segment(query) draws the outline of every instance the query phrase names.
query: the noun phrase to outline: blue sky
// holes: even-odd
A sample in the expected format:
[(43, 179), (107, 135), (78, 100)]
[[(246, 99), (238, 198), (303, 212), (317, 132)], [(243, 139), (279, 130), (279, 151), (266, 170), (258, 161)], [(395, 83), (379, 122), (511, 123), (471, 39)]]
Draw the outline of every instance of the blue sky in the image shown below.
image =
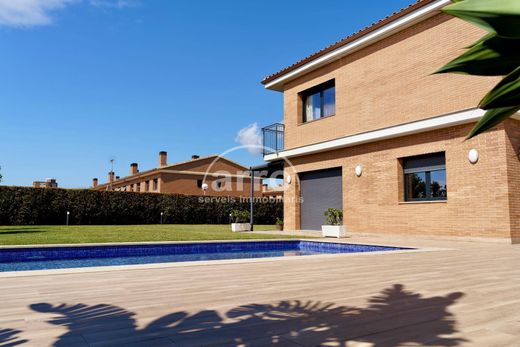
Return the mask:
[[(31, 185), (32, 181), (52, 177), (57, 178), (61, 187), (88, 187), (95, 176), (103, 183), (110, 168), (109, 158), (114, 157), (116, 175), (127, 176), (130, 162), (138, 162), (141, 170), (156, 167), (160, 150), (168, 150), (169, 162), (186, 160), (193, 154), (205, 155), (223, 152), (237, 145), (237, 132), (256, 122), (260, 128), (283, 119), (282, 94), (264, 89), (260, 82), (262, 78), (409, 4), (411, 0), (337, 1), (223, 0), (217, 1), (133, 0), (0, 0), (0, 167), (4, 185)], [(246, 165), (262, 163), (262, 156), (241, 150), (230, 153), (229, 157)], [(254, 141), (253, 130), (245, 135), (246, 141)]]

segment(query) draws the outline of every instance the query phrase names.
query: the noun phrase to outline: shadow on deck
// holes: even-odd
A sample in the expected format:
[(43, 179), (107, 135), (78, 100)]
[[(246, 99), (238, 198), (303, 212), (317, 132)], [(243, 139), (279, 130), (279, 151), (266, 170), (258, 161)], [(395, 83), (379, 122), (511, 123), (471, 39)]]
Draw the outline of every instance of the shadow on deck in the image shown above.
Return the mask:
[(20, 332), (19, 330), (9, 329), (4, 329), (0, 328), (0, 346), (3, 347), (12, 347), (20, 345), (25, 343), (28, 341), (19, 338), (18, 335)]
[(72, 341), (80, 339), (90, 344), (123, 345), (134, 343), (167, 345), (173, 343), (180, 345), (203, 345), (210, 344), (232, 346), (271, 345), (287, 346), (294, 342), (304, 345), (338, 344), (343, 346), (347, 341), (366, 342), (378, 347), (399, 346), (412, 343), (428, 346), (456, 346), (467, 340), (451, 336), (457, 333), (455, 318), (447, 309), (464, 295), (460, 291), (443, 296), (425, 298), (420, 294), (405, 290), (404, 285), (396, 284), (369, 299), (368, 307), (349, 307), (313, 301), (282, 301), (275, 304), (248, 304), (231, 309), (223, 315), (214, 310), (204, 310), (193, 314), (183, 311), (175, 312), (156, 319), (142, 328), (138, 328), (134, 313), (119, 307), (110, 305), (60, 304), (38, 303), (30, 306), (34, 311), (56, 315), (48, 323), (68, 328), (68, 332), (60, 336), (54, 346), (66, 346)]

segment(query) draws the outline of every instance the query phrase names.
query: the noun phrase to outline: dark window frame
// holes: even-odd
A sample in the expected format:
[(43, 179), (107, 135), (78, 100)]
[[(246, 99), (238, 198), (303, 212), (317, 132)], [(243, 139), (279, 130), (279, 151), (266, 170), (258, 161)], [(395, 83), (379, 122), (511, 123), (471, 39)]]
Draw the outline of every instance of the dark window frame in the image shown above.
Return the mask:
[(202, 188), (203, 180), (201, 179), (197, 179), (197, 186), (198, 188)]
[[(333, 79), (303, 91), (299, 93), (302, 104), (302, 122), (307, 123), (329, 117), (335, 116), (336, 112), (336, 100), (335, 79)], [(320, 94), (320, 117), (315, 119), (308, 119), (307, 114), (306, 102), (308, 97), (309, 97), (318, 93)], [(324, 102), (324, 91), (329, 89), (334, 87), (334, 114), (324, 116), (325, 103)]]
[[(446, 167), (445, 152), (437, 152), (428, 154), (409, 157), (402, 158), (403, 168), (404, 196), (404, 201), (407, 202), (436, 201), (447, 201), (448, 192), (446, 187), (446, 196), (442, 197), (433, 197), (431, 190), (431, 172), (444, 171), (446, 179)], [(409, 195), (408, 186), (409, 174), (415, 174), (424, 173), (425, 179), (425, 193), (426, 197), (422, 198), (410, 198)], [(428, 159), (435, 161), (434, 158), (437, 159), (442, 155), (443, 159), (443, 164), (436, 163), (428, 165), (419, 166), (414, 168), (406, 169), (406, 162), (412, 160), (421, 160), (428, 161)], [(447, 188), (447, 181), (446, 186)]]

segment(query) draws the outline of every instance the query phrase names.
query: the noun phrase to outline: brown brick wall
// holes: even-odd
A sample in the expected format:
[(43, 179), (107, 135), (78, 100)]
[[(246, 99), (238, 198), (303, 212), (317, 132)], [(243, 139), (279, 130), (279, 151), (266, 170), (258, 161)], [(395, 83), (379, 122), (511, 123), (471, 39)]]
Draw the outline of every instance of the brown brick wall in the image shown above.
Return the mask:
[[(483, 35), (484, 31), (463, 21), (440, 14), (337, 61), (290, 82), (285, 88), (284, 99), (285, 143), (286, 149), (403, 123), (427, 118), (475, 107), (480, 99), (498, 80), (493, 77), (466, 76), (454, 74), (432, 75), (433, 72), (462, 52), (462, 48), (475, 41)], [(301, 123), (301, 103), (298, 93), (320, 83), (334, 78), (336, 82), (336, 115), (331, 117), (308, 123)]]
[[(204, 177), (206, 172), (213, 173), (221, 173), (233, 175), (242, 175), (246, 174), (243, 167), (231, 161), (221, 158), (210, 157), (196, 160), (189, 161), (168, 167), (165, 167), (146, 173), (137, 174), (114, 182), (112, 186), (114, 190), (123, 190), (125, 187), (127, 191), (151, 192), (173, 194), (200, 195), (204, 194), (203, 190), (197, 185), (197, 180), (202, 179), (209, 185), (206, 195), (217, 196), (250, 197), (250, 178), (237, 179), (236, 177), (231, 178), (225, 187), (230, 187), (230, 189), (223, 188), (220, 190), (215, 186), (216, 190), (211, 183), (218, 179), (209, 175)], [(262, 196), (261, 186), (258, 182), (255, 187), (255, 196)], [(158, 179), (158, 189), (153, 190), (153, 179)], [(105, 190), (108, 188), (105, 185), (94, 188), (97, 190)], [(146, 191), (146, 182), (149, 182), (149, 189)], [(178, 170), (187, 173), (177, 173)], [(219, 179), (225, 184), (225, 180)], [(166, 172), (169, 170), (177, 172)]]
[[(204, 193), (202, 189), (198, 187), (197, 180), (204, 180), (204, 174), (197, 175), (193, 174), (169, 173), (159, 173), (154, 176), (150, 176), (139, 178), (120, 183), (116, 182), (112, 187), (116, 190), (119, 188), (126, 187), (126, 191), (137, 191), (135, 187), (139, 187), (139, 192), (143, 192), (194, 195), (203, 195)], [(213, 182), (217, 181), (217, 178), (207, 176), (204, 181), (209, 185), (206, 194), (212, 196), (223, 196), (246, 197), (250, 197), (250, 179), (246, 178), (237, 181), (237, 178), (230, 178), (226, 187), (230, 187), (230, 190), (222, 188), (222, 190), (214, 189)], [(255, 187), (255, 196), (260, 196), (262, 195), (260, 182)], [(153, 189), (153, 178), (158, 178), (158, 190)], [(149, 182), (149, 189), (146, 191), (146, 182)]]
[(511, 237), (514, 243), (520, 243), (520, 162), (519, 158), (520, 152), (520, 121), (516, 120), (509, 120), (505, 123), (506, 135), (506, 150), (508, 166), (508, 184), (510, 203), (509, 209), (511, 224)]
[[(196, 176), (198, 175), (174, 174), (161, 174), (162, 184), (161, 188), (163, 193), (172, 193), (190, 195), (203, 195), (202, 189), (197, 186), (197, 179), (204, 179), (204, 175)], [(206, 177), (205, 182), (209, 186), (206, 194), (210, 196), (222, 196), (245, 197), (250, 197), (250, 179), (246, 178), (242, 180), (238, 180), (234, 178), (225, 179), (230, 190), (225, 190), (222, 187), (220, 191), (216, 185), (214, 190), (213, 182), (217, 182), (217, 178), (211, 177)], [(255, 196), (261, 196), (261, 187), (259, 183), (255, 187)]]
[[(518, 158), (512, 155), (520, 144), (520, 127), (517, 122), (511, 123), (467, 141), (463, 140), (473, 125), (466, 125), (388, 140), (290, 159), (296, 171), (302, 172), (341, 166), (343, 170), (343, 206), (346, 225), (351, 232), (449, 235), (479, 237), (500, 237), (509, 238), (512, 234), (518, 236), (518, 219), (520, 204), (519, 192), (520, 174)], [(402, 169), (399, 162), (400, 158), (445, 150), (446, 156), (448, 198), (447, 202), (403, 203)], [(297, 178), (285, 193), (285, 228), (290, 229), (299, 229), (299, 191)], [(468, 151), (473, 148), (479, 150), (480, 158), (477, 164), (471, 165), (467, 159)], [(364, 169), (361, 177), (356, 177), (354, 170), (357, 165), (362, 165)], [(290, 167), (286, 173), (296, 178)]]
[[(153, 192), (157, 193), (161, 192), (161, 173), (155, 173), (157, 174), (141, 177), (138, 176), (134, 179), (127, 179), (123, 180), (115, 181), (112, 186), (114, 190), (125, 190), (122, 188), (126, 188), (126, 191), (130, 191), (134, 192), (137, 191), (137, 187), (139, 187), (139, 192)], [(153, 188), (153, 180), (157, 178), (158, 182), (157, 188), (155, 191)], [(98, 186), (95, 190), (102, 190), (102, 191), (106, 190), (106, 186)], [(148, 191), (146, 191), (146, 182), (149, 182), (149, 187)]]

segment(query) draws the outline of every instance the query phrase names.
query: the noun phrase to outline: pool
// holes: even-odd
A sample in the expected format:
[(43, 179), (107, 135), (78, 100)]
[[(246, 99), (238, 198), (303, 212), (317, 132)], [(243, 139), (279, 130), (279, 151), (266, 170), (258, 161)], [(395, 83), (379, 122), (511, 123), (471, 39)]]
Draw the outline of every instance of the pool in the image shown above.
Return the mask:
[(407, 248), (326, 242), (299, 240), (287, 240), (282, 241), (213, 242), (127, 245), (77, 246), (43, 247), (0, 248), (0, 272), (51, 269), (76, 268), (104, 266), (179, 262), (213, 260), (278, 257), (299, 256), (309, 256), (323, 254), (351, 253), (402, 250)]

